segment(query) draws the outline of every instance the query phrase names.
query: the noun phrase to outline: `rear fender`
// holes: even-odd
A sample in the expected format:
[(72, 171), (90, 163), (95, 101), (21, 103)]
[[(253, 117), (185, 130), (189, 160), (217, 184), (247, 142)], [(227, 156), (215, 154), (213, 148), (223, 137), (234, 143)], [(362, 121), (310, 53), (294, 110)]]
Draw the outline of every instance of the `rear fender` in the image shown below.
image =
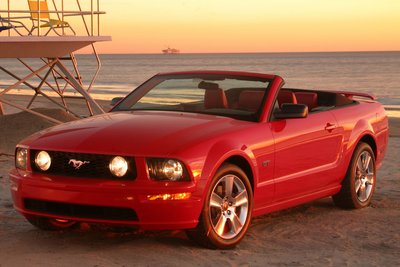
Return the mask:
[[(368, 135), (372, 138), (375, 144), (376, 144), (376, 140), (374, 130), (371, 124), (368, 120), (364, 119), (358, 121), (356, 125), (354, 126), (349, 138), (348, 144), (347, 145), (347, 149), (345, 150), (344, 161), (345, 171), (347, 171), (349, 165), (353, 154), (356, 147), (362, 138)], [(376, 156), (376, 151), (374, 151), (374, 152)]]

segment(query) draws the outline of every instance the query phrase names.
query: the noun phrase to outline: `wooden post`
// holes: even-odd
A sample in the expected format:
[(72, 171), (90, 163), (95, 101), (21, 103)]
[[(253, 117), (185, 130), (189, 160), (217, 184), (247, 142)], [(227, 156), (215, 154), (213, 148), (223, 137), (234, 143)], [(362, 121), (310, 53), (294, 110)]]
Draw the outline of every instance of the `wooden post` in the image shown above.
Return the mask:
[(100, 36), (100, 12), (99, 14), (100, 9), (100, 5), (99, 0), (97, 0), (97, 13), (98, 11), (97, 18), (97, 35)]
[(40, 7), (41, 1), (39, 0), (37, 0), (38, 14), (37, 22), (38, 26), (38, 36), (42, 35), (41, 34), (40, 20), (41, 12)]
[[(62, 9), (62, 17), (61, 19), (64, 23), (64, 0), (61, 1)], [(65, 28), (63, 23), (62, 26), (62, 35), (65, 35)]]
[(93, 29), (94, 31), (93, 26), (94, 28), (93, 21), (93, 14), (94, 16), (93, 11), (94, 11), (93, 8), (94, 8), (93, 5), (93, 0), (91, 0), (91, 36), (93, 36), (93, 31), (94, 33)]
[[(7, 1), (7, 5), (8, 13), (7, 11), (8, 17), (8, 22), (10, 19), (10, 0)], [(11, 35), (10, 30), (12, 29), (8, 29), (8, 36), (10, 36)], [(1, 109), (1, 105), (0, 107)]]
[(0, 102), (0, 115), (4, 115), (5, 114), (2, 104), (2, 102)]

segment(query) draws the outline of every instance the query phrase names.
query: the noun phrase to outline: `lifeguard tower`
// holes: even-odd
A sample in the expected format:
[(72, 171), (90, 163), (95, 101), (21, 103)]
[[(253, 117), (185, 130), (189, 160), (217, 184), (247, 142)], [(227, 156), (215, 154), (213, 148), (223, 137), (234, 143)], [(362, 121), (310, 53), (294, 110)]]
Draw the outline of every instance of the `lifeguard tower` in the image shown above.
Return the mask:
[[(31, 109), (33, 104), (38, 97), (46, 99), (58, 107), (78, 117), (81, 115), (76, 113), (67, 105), (70, 99), (80, 99), (86, 103), (89, 115), (104, 113), (100, 105), (91, 97), (90, 92), (97, 78), (101, 67), (101, 63), (95, 47), (95, 42), (111, 41), (111, 37), (100, 35), (100, 18), (106, 12), (100, 11), (100, 0), (7, 0), (6, 7), (3, 7), (5, 1), (0, 2), (0, 70), (8, 76), (13, 82), (5, 86), (0, 80), (0, 116), (4, 111), (1, 104), (6, 105), (37, 115), (55, 123), (62, 122)], [(78, 50), (86, 47), (91, 50), (92, 55), (96, 61), (96, 67), (88, 81), (85, 85), (79, 71), (77, 58), (73, 54)], [(6, 94), (11, 94), (22, 87), (34, 92), (27, 105), (22, 105), (6, 99)], [(15, 59), (22, 67), (27, 72), (22, 75), (15, 72), (15, 68), (7, 66), (11, 59)]]

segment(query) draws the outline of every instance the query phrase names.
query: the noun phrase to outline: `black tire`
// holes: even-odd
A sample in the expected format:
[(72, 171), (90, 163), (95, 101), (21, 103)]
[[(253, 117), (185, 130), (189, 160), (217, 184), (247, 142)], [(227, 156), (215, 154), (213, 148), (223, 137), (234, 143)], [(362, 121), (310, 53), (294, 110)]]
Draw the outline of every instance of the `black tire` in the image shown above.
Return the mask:
[[(251, 219), (253, 204), (253, 192), (248, 178), (244, 172), (240, 168), (235, 165), (224, 163), (213, 177), (208, 190), (197, 227), (186, 231), (188, 237), (197, 243), (205, 247), (215, 249), (229, 249), (233, 248), (241, 241), (248, 229)], [(230, 184), (233, 186), (226, 186)]]
[(46, 217), (36, 216), (25, 216), (26, 219), (34, 226), (42, 230), (50, 231), (63, 230), (64, 230), (72, 228), (77, 225), (77, 222), (73, 221), (56, 219)]
[(339, 207), (347, 209), (360, 209), (369, 206), (375, 189), (376, 177), (375, 154), (369, 145), (361, 141), (357, 146), (354, 152), (345, 177), (342, 182), (342, 188), (333, 198), (334, 203)]

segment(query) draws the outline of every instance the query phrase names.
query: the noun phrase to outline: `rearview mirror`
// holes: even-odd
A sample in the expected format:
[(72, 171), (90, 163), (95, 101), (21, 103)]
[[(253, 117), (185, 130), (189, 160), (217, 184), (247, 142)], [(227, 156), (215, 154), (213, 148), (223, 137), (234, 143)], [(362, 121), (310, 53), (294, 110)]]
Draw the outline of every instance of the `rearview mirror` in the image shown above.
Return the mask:
[(198, 84), (198, 88), (202, 89), (211, 90), (217, 90), (219, 89), (219, 85), (217, 83), (202, 81)]
[(280, 111), (274, 113), (274, 117), (278, 119), (300, 118), (303, 118), (307, 117), (308, 113), (308, 108), (306, 105), (302, 104), (297, 104), (283, 103), (281, 107)]
[(114, 106), (124, 98), (125, 97), (116, 97), (112, 99), (110, 105), (113, 107)]

